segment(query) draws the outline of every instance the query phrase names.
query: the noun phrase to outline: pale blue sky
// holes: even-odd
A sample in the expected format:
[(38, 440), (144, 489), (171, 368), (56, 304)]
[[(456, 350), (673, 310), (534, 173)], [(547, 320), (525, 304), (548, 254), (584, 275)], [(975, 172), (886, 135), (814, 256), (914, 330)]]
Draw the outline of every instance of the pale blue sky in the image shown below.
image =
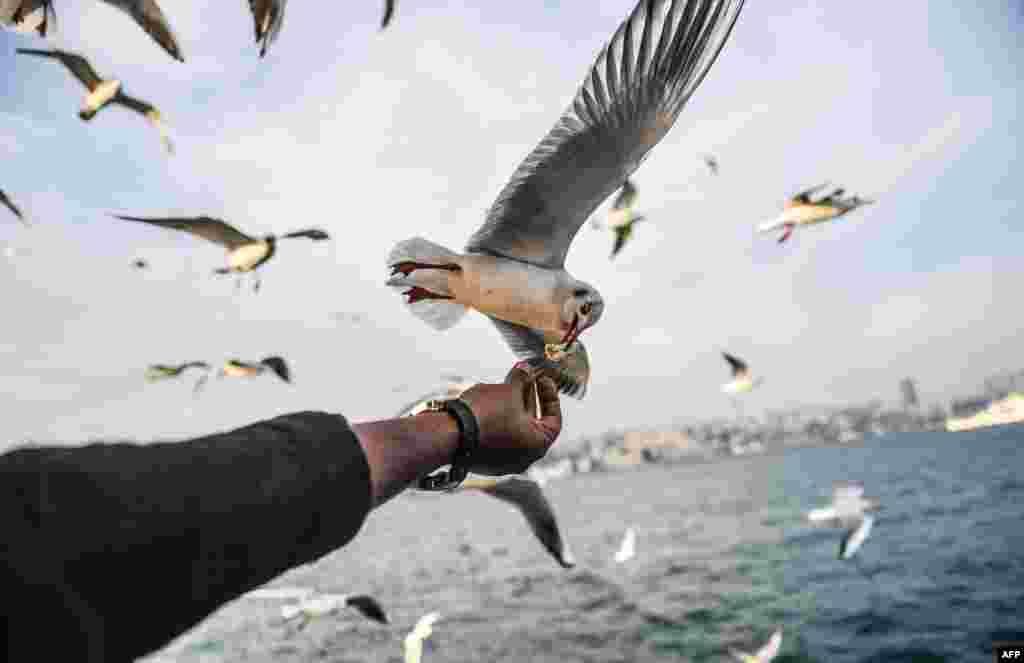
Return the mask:
[[(258, 59), (246, 3), (163, 1), (188, 62), (174, 63), (122, 14), (98, 2), (62, 3), (55, 44), (89, 55), (100, 74), (121, 77), (127, 92), (159, 105), (172, 129), (178, 154), (165, 159), (154, 131), (135, 115), (111, 108), (86, 125), (76, 117), (83, 92), (62, 68), (14, 53), (16, 47), (43, 47), (41, 40), (0, 30), (0, 187), (25, 206), (38, 224), (29, 231), (0, 217), (0, 275), (7, 311), (0, 332), (0, 376), (8, 402), (0, 427), (2, 440), (76, 441), (91, 436), (157, 437), (210, 432), (301, 408), (336, 410), (355, 420), (387, 416), (447, 372), (498, 380), (514, 359), (490, 324), (475, 314), (442, 335), (409, 314), (384, 284), (384, 258), (393, 242), (419, 234), (456, 249), (464, 245), (509, 175), (562, 113), (600, 48), (635, 4), (632, 0), (527, 0), (461, 9), (439, 2), (400, 1), (391, 29), (378, 33), (379, 2), (290, 4), (282, 33), (265, 60)], [(718, 349), (743, 355), (767, 382), (748, 398), (747, 410), (898, 397), (897, 380), (916, 375), (926, 403), (970, 392), (991, 372), (1024, 366), (1020, 140), (1022, 17), (1019, 1), (957, 6), (920, 0), (886, 4), (887, 16), (853, 2), (749, 2), (719, 60), (668, 135), (636, 174), (641, 208), (651, 220), (614, 263), (607, 260), (612, 237), (585, 226), (572, 248), (567, 267), (602, 291), (608, 306), (602, 323), (585, 335), (594, 365), (591, 392), (583, 403), (566, 401), (566, 440), (612, 427), (649, 427), (731, 413), (729, 399), (717, 390), (728, 374)], [(223, 252), (186, 236), (111, 220), (105, 213), (215, 215), (258, 233), (318, 225), (334, 234), (331, 244), (288, 243), (265, 271), (260, 295), (235, 295), (230, 281), (208, 278)], [(296, 376), (293, 388), (271, 379), (217, 385), (193, 402), (189, 383), (144, 384), (141, 370), (150, 362), (272, 355), (286, 355)], [(799, 233), (785, 246), (753, 233), (753, 225), (776, 215), (786, 195), (827, 179), (879, 202), (834, 224)], [(718, 155), (722, 175), (710, 177), (699, 159), (705, 151)], [(333, 312), (365, 312), (366, 324), (337, 324)], [(148, 274), (129, 268), (136, 256), (151, 260)]]

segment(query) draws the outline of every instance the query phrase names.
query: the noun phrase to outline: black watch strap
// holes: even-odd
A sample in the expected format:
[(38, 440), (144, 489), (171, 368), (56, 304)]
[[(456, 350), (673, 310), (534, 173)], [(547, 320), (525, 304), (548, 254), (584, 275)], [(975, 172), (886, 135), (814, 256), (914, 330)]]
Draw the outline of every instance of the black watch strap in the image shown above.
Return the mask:
[(468, 474), (468, 468), (473, 455), (479, 447), (480, 441), (479, 425), (475, 415), (467, 404), (459, 398), (445, 401), (435, 401), (429, 404), (429, 411), (445, 411), (455, 418), (460, 434), (459, 443), (449, 469), (422, 477), (417, 484), (420, 489), (430, 491), (451, 490), (459, 486)]

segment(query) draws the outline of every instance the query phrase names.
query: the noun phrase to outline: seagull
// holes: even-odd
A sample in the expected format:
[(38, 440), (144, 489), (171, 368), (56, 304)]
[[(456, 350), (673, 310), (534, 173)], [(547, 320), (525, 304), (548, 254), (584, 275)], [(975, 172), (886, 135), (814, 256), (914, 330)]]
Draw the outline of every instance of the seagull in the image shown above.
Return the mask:
[(750, 391), (762, 383), (763, 378), (753, 378), (747, 365), (744, 361), (735, 356), (722, 351), (722, 355), (729, 365), (732, 373), (732, 381), (722, 386), (722, 391), (726, 393), (735, 394), (745, 393)]
[(717, 160), (714, 156), (706, 153), (703, 157), (703, 161), (708, 168), (711, 174), (717, 176), (719, 173), (719, 164)]
[(121, 93), (121, 81), (114, 79), (101, 80), (89, 62), (81, 55), (59, 50), (39, 50), (18, 48), (18, 53), (50, 58), (60, 61), (89, 91), (84, 100), (79, 116), (84, 121), (89, 121), (101, 110), (109, 104), (117, 104), (141, 114), (156, 128), (168, 153), (173, 153), (173, 145), (166, 132), (160, 113), (150, 104)]
[(260, 58), (264, 57), (271, 44), (275, 41), (283, 25), (285, 7), (287, 0), (249, 0), (250, 9), (253, 16), (255, 29), (255, 41), (260, 47)]
[(628, 528), (624, 536), (620, 548), (615, 554), (614, 559), (617, 563), (624, 563), (635, 556), (635, 549), (636, 535), (633, 528)]
[(812, 201), (810, 196), (828, 185), (827, 182), (801, 192), (786, 201), (783, 212), (776, 219), (762, 224), (756, 229), (760, 232), (769, 232), (783, 228), (783, 233), (777, 241), (782, 244), (791, 236), (797, 226), (808, 226), (839, 218), (860, 207), (873, 204), (873, 200), (862, 199), (858, 195), (843, 199), (844, 189), (840, 188), (828, 195), (816, 201)]
[(253, 288), (254, 292), (258, 292), (260, 287), (259, 275), (254, 271), (275, 256), (277, 240), (282, 239), (303, 237), (316, 241), (326, 240), (330, 238), (326, 232), (318, 229), (307, 229), (291, 232), (279, 237), (271, 234), (261, 238), (250, 236), (221, 220), (203, 216), (191, 218), (149, 218), (115, 215), (111, 215), (119, 219), (144, 223), (165, 228), (184, 231), (220, 245), (227, 249), (228, 267), (214, 270), (218, 274), (254, 272), (256, 279)]
[(774, 659), (780, 651), (782, 640), (782, 629), (778, 628), (771, 636), (766, 644), (753, 655), (735, 650), (730, 650), (730, 654), (741, 663), (768, 663)]
[(651, 150), (665, 136), (716, 59), (732, 29), (745, 0), (641, 0), (601, 52), (571, 104), (547, 136), (519, 166), (461, 255), (420, 237), (399, 242), (388, 256), (389, 285), (399, 290), (413, 313), (438, 330), (450, 329), (471, 307), (490, 318), (514, 353), (536, 372), (557, 367), (563, 392), (582, 399), (585, 382), (545, 356), (545, 346), (556, 342), (569, 349), (581, 333), (598, 323), (605, 303), (595, 288), (566, 272), (565, 260), (574, 236), (593, 211), (634, 173)]
[(833, 503), (826, 507), (814, 509), (807, 513), (807, 517), (810, 521), (818, 523), (827, 523), (848, 529), (841, 540), (837, 557), (842, 560), (850, 559), (864, 543), (871, 530), (874, 520), (867, 512), (879, 509), (880, 505), (876, 499), (864, 497), (864, 489), (862, 485), (854, 483), (843, 483), (836, 486), (833, 493)]
[(176, 365), (158, 364), (153, 364), (147, 367), (145, 374), (146, 381), (153, 382), (178, 377), (190, 368), (195, 368), (202, 369), (203, 373), (196, 382), (193, 388), (193, 393), (197, 394), (201, 389), (207, 380), (211, 367), (208, 363), (200, 361), (192, 361)]
[[(632, 181), (627, 179), (609, 211), (606, 227), (614, 232), (615, 238), (610, 258), (613, 259), (622, 249), (627, 241), (632, 237), (634, 225), (638, 222), (646, 220), (644, 216), (638, 216), (634, 214), (634, 208), (637, 195), (637, 190)], [(602, 227), (594, 221), (593, 226)]]
[(387, 28), (392, 19), (394, 11), (395, 0), (385, 0), (384, 14), (383, 15), (381, 25), (381, 30)]
[(389, 620), (385, 612), (375, 599), (367, 595), (322, 594), (300, 598), (299, 603), (281, 606), (281, 616), (286, 622), (299, 618), (298, 630), (303, 629), (312, 619), (334, 615), (347, 607), (353, 608), (367, 618), (388, 625)]
[(148, 269), (149, 263), (144, 259), (137, 259), (132, 262), (132, 266), (140, 270)]
[(249, 362), (233, 359), (227, 360), (219, 372), (218, 377), (252, 377), (257, 376), (269, 370), (275, 374), (286, 383), (291, 383), (290, 370), (284, 359), (279, 356), (269, 356), (258, 362)]
[(8, 209), (25, 225), (29, 225), (25, 219), (22, 211), (11, 200), (6, 193), (0, 190), (0, 203)]
[(420, 618), (412, 631), (408, 634), (404, 640), (404, 663), (420, 663), (423, 650), (423, 641), (430, 636), (433, 631), (432, 627), (442, 616), (437, 612), (431, 612)]
[(575, 559), (568, 547), (563, 541), (552, 507), (538, 483), (534, 480), (516, 476), (511, 476), (499, 479), (491, 478), (468, 478), (459, 486), (458, 490), (477, 490), (513, 505), (525, 516), (531, 530), (544, 547), (564, 569), (575, 567)]
[(117, 8), (131, 16), (134, 21), (159, 45), (173, 58), (180, 62), (185, 62), (175, 36), (164, 14), (155, 0), (102, 0), (102, 2)]
[(5, 0), (0, 0), (0, 23), (18, 32), (23, 33), (37, 32), (40, 36), (45, 37), (49, 26), (49, 21), (51, 17), (56, 21), (52, 0)]
[(444, 385), (424, 395), (400, 409), (395, 416), (397, 418), (416, 415), (425, 410), (430, 402), (434, 400), (448, 400), (457, 398), (465, 391), (474, 386), (476, 382), (467, 381), (458, 376), (450, 376)]

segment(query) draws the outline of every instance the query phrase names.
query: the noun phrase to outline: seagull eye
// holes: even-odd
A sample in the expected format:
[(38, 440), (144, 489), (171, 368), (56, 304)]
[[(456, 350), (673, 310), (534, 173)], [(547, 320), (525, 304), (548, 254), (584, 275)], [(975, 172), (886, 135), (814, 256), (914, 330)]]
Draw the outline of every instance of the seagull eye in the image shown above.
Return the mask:
[(591, 302), (587, 302), (580, 307), (580, 313), (585, 316), (589, 315), (591, 313), (593, 306)]

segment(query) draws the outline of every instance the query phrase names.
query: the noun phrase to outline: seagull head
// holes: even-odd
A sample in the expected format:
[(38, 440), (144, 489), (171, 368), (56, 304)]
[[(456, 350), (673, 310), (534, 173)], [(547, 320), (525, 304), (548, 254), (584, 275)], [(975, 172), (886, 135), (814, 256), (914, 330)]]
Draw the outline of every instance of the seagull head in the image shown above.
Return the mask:
[(566, 347), (577, 340), (580, 334), (597, 323), (602, 315), (604, 307), (604, 301), (600, 294), (590, 285), (577, 281), (573, 286), (563, 306), (561, 324), (564, 335), (561, 342)]

